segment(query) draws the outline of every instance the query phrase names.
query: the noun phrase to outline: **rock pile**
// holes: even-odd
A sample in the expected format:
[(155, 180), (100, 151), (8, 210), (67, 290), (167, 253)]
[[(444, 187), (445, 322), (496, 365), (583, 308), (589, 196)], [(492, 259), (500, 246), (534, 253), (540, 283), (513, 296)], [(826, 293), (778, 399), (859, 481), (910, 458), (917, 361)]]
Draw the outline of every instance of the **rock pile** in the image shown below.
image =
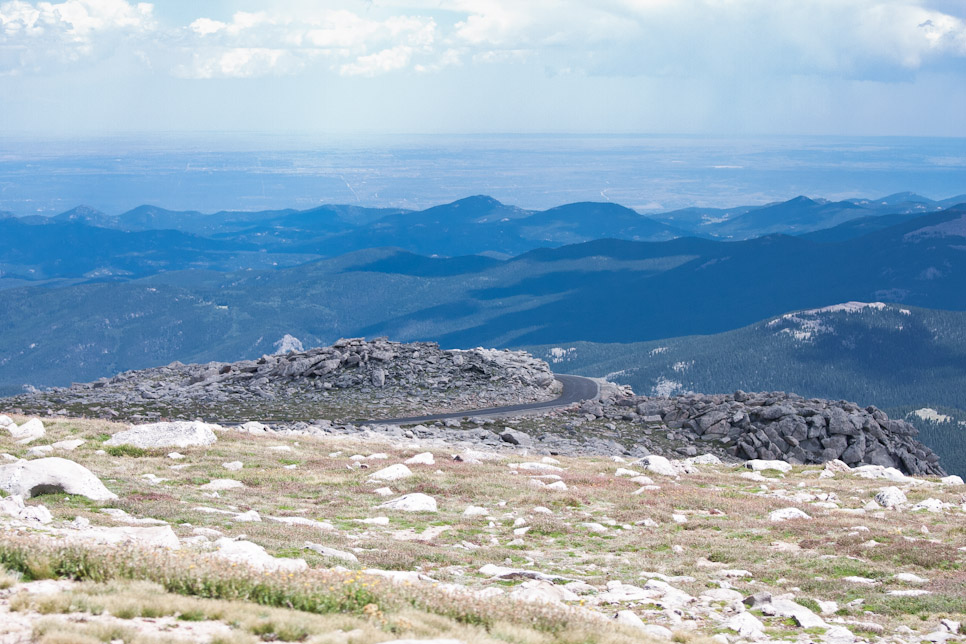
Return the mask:
[(781, 460), (795, 464), (822, 463), (837, 459), (853, 467), (861, 465), (877, 465), (896, 468), (908, 474), (921, 475), (944, 475), (936, 454), (916, 440), (917, 429), (905, 421), (892, 419), (874, 406), (862, 408), (851, 402), (803, 398), (789, 393), (747, 393), (738, 391), (733, 394), (719, 395), (696, 394), (669, 398), (653, 398), (630, 396), (617, 400), (615, 405), (625, 410), (620, 416), (645, 422), (660, 422), (689, 442), (712, 442), (725, 445), (727, 453), (741, 459)]
[(19, 396), (5, 401), (5, 408), (43, 411), (64, 409), (71, 414), (136, 420), (203, 417), (214, 421), (235, 419), (233, 412), (252, 413), (260, 419), (294, 420), (331, 417), (315, 410), (343, 406), (357, 398), (359, 414), (376, 407), (411, 413), (517, 404), (552, 399), (555, 394), (555, 379), (547, 364), (523, 352), (486, 349), (441, 350), (436, 342), (401, 343), (381, 339), (342, 339), (331, 346), (231, 363), (183, 364), (178, 362), (162, 367), (121, 373), (108, 379)]

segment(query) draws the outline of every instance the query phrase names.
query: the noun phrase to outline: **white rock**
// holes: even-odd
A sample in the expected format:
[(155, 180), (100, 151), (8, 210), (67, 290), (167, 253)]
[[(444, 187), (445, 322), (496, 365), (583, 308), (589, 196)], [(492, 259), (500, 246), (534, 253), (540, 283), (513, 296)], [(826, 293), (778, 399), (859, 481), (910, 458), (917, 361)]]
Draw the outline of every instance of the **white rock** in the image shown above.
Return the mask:
[(611, 603), (634, 602), (653, 599), (662, 593), (658, 590), (653, 589), (649, 590), (617, 581), (611, 581), (606, 584), (607, 590), (598, 594), (597, 598), (600, 602)]
[(546, 486), (547, 489), (552, 490), (560, 491), (564, 491), (568, 490), (567, 485), (562, 481), (557, 481)]
[(634, 627), (643, 630), (646, 625), (644, 621), (635, 613), (629, 610), (620, 610), (614, 617), (615, 622), (622, 625)]
[(335, 529), (334, 525), (325, 521), (318, 521), (301, 517), (277, 517), (267, 516), (267, 520), (283, 523), (290, 525), (301, 525), (316, 528), (321, 530), (330, 531)]
[(630, 481), (638, 484), (644, 486), (652, 486), (655, 482), (649, 477), (645, 476), (636, 476), (630, 479)]
[(167, 458), (174, 460), (181, 460), (185, 458), (186, 457), (182, 454), (178, 452), (171, 452), (167, 454)]
[(249, 510), (249, 511), (235, 515), (234, 520), (237, 522), (262, 522), (262, 518), (258, 512), (254, 510)]
[(509, 467), (516, 469), (527, 471), (543, 471), (556, 472), (565, 471), (560, 467), (552, 464), (539, 462), (525, 462), (527, 463), (514, 464), (510, 464)]
[(894, 580), (901, 581), (906, 583), (910, 583), (919, 584), (928, 583), (929, 580), (921, 577), (917, 575), (910, 573), (899, 573), (894, 575)]
[(646, 624), (642, 630), (647, 634), (653, 637), (663, 639), (672, 639), (673, 635), (671, 630), (663, 626), (655, 624)]
[(722, 569), (724, 570), (719, 570), (717, 574), (722, 577), (729, 578), (748, 578), (752, 577), (752, 573), (749, 571), (741, 569)]
[(874, 500), (877, 504), (883, 507), (892, 508), (907, 503), (906, 495), (897, 487), (891, 486), (882, 489), (875, 495)]
[(794, 507), (789, 507), (773, 511), (769, 515), (769, 520), (773, 522), (779, 522), (788, 520), (803, 519), (811, 519), (811, 517), (801, 510)]
[(138, 525), (167, 525), (167, 522), (161, 520), (150, 518), (140, 518), (132, 516), (123, 510), (114, 508), (104, 508), (99, 511), (111, 517), (113, 521)]
[(664, 476), (678, 476), (678, 471), (670, 462), (667, 458), (656, 455), (650, 455), (640, 459), (639, 463), (647, 471)]
[(763, 634), (765, 627), (761, 621), (748, 611), (736, 614), (725, 621), (720, 625), (724, 628), (734, 631), (740, 636), (753, 638)]
[(246, 486), (240, 481), (229, 479), (212, 479), (209, 483), (201, 485), (199, 489), (206, 491), (222, 491), (243, 488)]
[(7, 428), (11, 426), (16, 426), (16, 423), (10, 417), (6, 415), (0, 414), (0, 428)]
[[(617, 477), (625, 476), (630, 477), (635, 477), (640, 475), (640, 472), (624, 468), (617, 468), (614, 475)], [(628, 611), (621, 611), (624, 612), (630, 612)]]
[(687, 459), (690, 462), (694, 464), (705, 465), (719, 465), (723, 462), (716, 456), (712, 454), (703, 454), (698, 456)]
[(47, 493), (58, 492), (67, 494), (84, 496), (96, 501), (114, 500), (118, 496), (109, 491), (94, 474), (84, 467), (72, 461), (57, 457), (51, 457), (29, 461), (23, 460), (0, 466), (0, 488), (12, 495), (19, 495), (25, 498)]
[(792, 468), (790, 464), (784, 461), (778, 460), (768, 460), (754, 459), (746, 462), (744, 466), (755, 471), (776, 470), (785, 473), (789, 472)]
[(71, 439), (56, 442), (51, 445), (55, 449), (67, 451), (72, 451), (86, 442), (82, 439)]
[(46, 432), (42, 421), (36, 418), (32, 418), (22, 425), (18, 426), (14, 424), (8, 425), (7, 429), (13, 438), (24, 444), (45, 436)]
[(789, 599), (773, 598), (771, 604), (778, 616), (785, 617), (789, 617), (794, 619), (801, 628), (827, 628), (828, 626), (821, 618), (809, 609)]
[(522, 583), (521, 586), (511, 592), (509, 596), (514, 599), (523, 601), (547, 603), (559, 603), (565, 601), (571, 601), (580, 599), (577, 595), (561, 586), (556, 586), (549, 582), (540, 580), (532, 580)]
[(959, 486), (964, 485), (964, 480), (960, 476), (954, 475), (950, 475), (940, 479), (940, 484), (950, 486)]
[(484, 507), (471, 505), (466, 508), (462, 514), (467, 517), (481, 516), (485, 516), (489, 514), (489, 511)]
[(260, 434), (264, 434), (270, 432), (269, 427), (257, 421), (250, 421), (240, 425), (237, 429), (239, 432), (257, 435)]
[(221, 464), (224, 468), (230, 471), (240, 471), (243, 467), (243, 463), (240, 461), (232, 461)]
[(53, 447), (50, 445), (44, 445), (40, 446), (36, 446), (28, 449), (25, 455), (30, 458), (36, 458), (43, 457), (53, 452)]
[(438, 512), (436, 500), (432, 497), (421, 493), (412, 493), (397, 498), (377, 506), (381, 508), (412, 512)]
[(945, 505), (941, 500), (933, 498), (929, 498), (918, 503), (911, 508), (912, 512), (921, 511), (925, 511), (937, 513), (942, 511)]
[(376, 517), (361, 519), (356, 520), (357, 522), (369, 525), (383, 525), (381, 526), (389, 525), (390, 522), (388, 517)]
[(220, 538), (215, 543), (215, 556), (230, 561), (247, 565), (259, 570), (296, 572), (306, 570), (308, 566), (304, 559), (295, 559), (277, 558), (270, 555), (260, 546), (254, 543), (246, 541), (238, 541), (228, 538)]
[(850, 644), (855, 641), (855, 635), (847, 628), (843, 626), (839, 626), (835, 625), (828, 628), (825, 633), (821, 635), (821, 640), (827, 644)]
[(105, 446), (128, 445), (145, 449), (170, 447), (185, 448), (195, 446), (209, 446), (218, 440), (212, 429), (213, 426), (197, 421), (174, 421), (133, 426), (128, 430), (117, 433), (104, 443)]
[(34, 521), (43, 524), (47, 524), (52, 521), (52, 517), (48, 509), (42, 505), (25, 505), (23, 497), (19, 495), (13, 495), (8, 497), (0, 498), (0, 514), (6, 514), (22, 521)]
[(119, 527), (87, 527), (69, 536), (73, 538), (107, 544), (133, 543), (138, 545), (152, 547), (160, 547), (175, 550), (180, 549), (181, 544), (177, 536), (169, 525), (146, 527), (123, 526)]
[(922, 589), (905, 589), (901, 590), (895, 590), (887, 591), (886, 595), (895, 596), (918, 596), (931, 594), (931, 591), (926, 590)]
[(392, 481), (404, 479), (413, 476), (412, 472), (405, 464), (394, 464), (378, 471), (372, 474), (368, 477), (370, 481)]
[(535, 513), (550, 515), (553, 515), (553, 511), (548, 508), (541, 506), (535, 506), (532, 511)]
[(434, 465), (435, 463), (434, 455), (430, 452), (422, 452), (424, 453), (417, 454), (408, 459), (404, 463), (407, 465)]
[(579, 524), (583, 528), (593, 533), (601, 534), (609, 532), (609, 529), (605, 526), (599, 523), (593, 522), (584, 522)]
[(392, 489), (388, 487), (382, 487), (374, 490), (373, 489), (373, 493), (379, 496), (385, 497), (394, 495), (394, 493)]
[(679, 524), (683, 524), (688, 522), (688, 517), (684, 514), (676, 513), (671, 515), (672, 521)]
[(865, 577), (857, 576), (847, 576), (840, 579), (848, 582), (863, 585), (876, 585), (879, 583), (874, 579)]
[(863, 465), (850, 470), (856, 475), (868, 479), (885, 479), (893, 482), (908, 483), (918, 483), (916, 479), (907, 476), (895, 468), (876, 465)]
[(326, 557), (338, 559), (349, 562), (358, 563), (358, 559), (354, 554), (344, 551), (324, 546), (310, 542), (306, 542), (304, 547)]
[(704, 591), (698, 598), (710, 603), (713, 602), (724, 602), (729, 603), (743, 600), (743, 595), (737, 591), (727, 588), (717, 588)]

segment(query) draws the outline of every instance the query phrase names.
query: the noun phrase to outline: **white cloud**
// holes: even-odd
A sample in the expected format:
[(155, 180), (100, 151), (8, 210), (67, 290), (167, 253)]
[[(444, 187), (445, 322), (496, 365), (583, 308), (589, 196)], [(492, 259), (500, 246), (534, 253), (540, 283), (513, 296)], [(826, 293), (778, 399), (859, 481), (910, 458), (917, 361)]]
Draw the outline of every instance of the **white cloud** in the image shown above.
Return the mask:
[(0, 2), (0, 54), (0, 73), (18, 73), (24, 70), (37, 70), (53, 65), (69, 64), (83, 59), (107, 55), (117, 40), (136, 34), (144, 34), (154, 28), (153, 5), (146, 3), (131, 4), (123, 0), (68, 0), (59, 3), (41, 2), (35, 4), (18, 0)]
[(354, 62), (345, 64), (340, 67), (340, 73), (347, 76), (372, 76), (397, 70), (407, 67), (412, 57), (413, 49), (407, 46), (398, 46), (372, 54), (360, 57)]
[(587, 0), (373, 0), (361, 9), (358, 3), (278, 0), (263, 12), (238, 11), (228, 18), (205, 15), (205, 4), (199, 4), (198, 15), (186, 25), (157, 25), (151, 5), (123, 0), (0, 1), (0, 71), (39, 70), (49, 65), (77, 64), (112, 53), (141, 56), (160, 69), (166, 64), (175, 75), (202, 78), (295, 74), (311, 68), (347, 75), (372, 76), (406, 70), (428, 73), (454, 65), (534, 65), (552, 75), (650, 76), (654, 77), (731, 79), (812, 75), (875, 80), (911, 74), (924, 67), (966, 58), (966, 22), (921, 0)]

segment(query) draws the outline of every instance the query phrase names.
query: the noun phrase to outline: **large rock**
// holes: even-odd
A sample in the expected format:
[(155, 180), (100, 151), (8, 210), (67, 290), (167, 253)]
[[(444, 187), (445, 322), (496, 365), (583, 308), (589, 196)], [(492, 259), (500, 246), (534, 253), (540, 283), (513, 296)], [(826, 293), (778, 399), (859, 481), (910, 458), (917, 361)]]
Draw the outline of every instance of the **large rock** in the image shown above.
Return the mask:
[(678, 476), (678, 471), (667, 458), (656, 455), (649, 455), (636, 462), (646, 470), (653, 473), (665, 476)]
[(29, 461), (23, 460), (0, 466), (0, 488), (12, 495), (19, 495), (25, 498), (52, 493), (62, 493), (83, 496), (96, 501), (104, 501), (118, 498), (116, 494), (109, 491), (97, 477), (86, 468), (72, 461), (57, 456)]
[(177, 421), (175, 422), (163, 422), (133, 426), (128, 430), (117, 433), (104, 443), (105, 446), (113, 446), (128, 445), (145, 449), (156, 448), (182, 448), (211, 445), (218, 440), (210, 425), (196, 421)]
[(46, 433), (44, 425), (42, 421), (36, 418), (31, 418), (29, 421), (19, 426), (12, 424), (7, 425), (7, 429), (10, 433), (12, 437), (22, 443), (28, 443), (43, 437)]

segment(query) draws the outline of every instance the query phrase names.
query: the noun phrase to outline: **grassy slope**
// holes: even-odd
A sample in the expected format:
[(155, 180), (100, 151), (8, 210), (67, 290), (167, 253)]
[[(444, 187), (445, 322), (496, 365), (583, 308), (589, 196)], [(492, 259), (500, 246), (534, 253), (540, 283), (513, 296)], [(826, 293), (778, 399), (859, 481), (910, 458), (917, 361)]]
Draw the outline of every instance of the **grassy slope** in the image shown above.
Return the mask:
[[(97, 454), (101, 441), (124, 427), (96, 421), (55, 420), (40, 443), (80, 437), (88, 441), (69, 456), (94, 471), (121, 498), (102, 504), (56, 494), (39, 498), (60, 521), (83, 517), (98, 525), (114, 525), (101, 507), (121, 508), (134, 516), (165, 519), (183, 539), (202, 527), (253, 540), (279, 556), (304, 556), (314, 569), (302, 574), (261, 576), (213, 563), (202, 555), (156, 552), (150, 560), (130, 550), (48, 544), (39, 534), (0, 532), (0, 563), (35, 577), (66, 575), (96, 582), (39, 599), (19, 594), (9, 603), (41, 633), (111, 626), (96, 619), (86, 626), (39, 621), (39, 614), (108, 610), (133, 627), (139, 618), (181, 614), (182, 619), (214, 620), (232, 632), (218, 641), (248, 642), (269, 632), (314, 642), (343, 641), (331, 637), (357, 628), (353, 641), (374, 642), (402, 637), (457, 637), (469, 642), (524, 641), (623, 642), (641, 635), (593, 622), (565, 610), (493, 599), (454, 602), (451, 593), (427, 584), (395, 586), (351, 569), (417, 570), (445, 584), (514, 590), (523, 580), (497, 582), (477, 573), (484, 563), (529, 568), (601, 587), (610, 580), (641, 586), (650, 576), (642, 571), (694, 577), (672, 584), (695, 597), (715, 586), (724, 569), (745, 569), (752, 577), (729, 580), (742, 594), (764, 591), (780, 594), (792, 589), (801, 602), (838, 601), (839, 610), (825, 620), (838, 621), (864, 637), (880, 630), (888, 635), (903, 625), (925, 634), (943, 617), (961, 619), (966, 612), (965, 540), (959, 508), (943, 514), (878, 511), (860, 515), (789, 498), (800, 493), (836, 499), (842, 508), (862, 508), (885, 483), (844, 475), (818, 480), (816, 467), (797, 467), (785, 477), (766, 471), (767, 484), (742, 478), (734, 466), (708, 466), (675, 480), (653, 475), (660, 488), (634, 494), (640, 485), (615, 475), (616, 463), (601, 458), (559, 459), (566, 492), (532, 487), (527, 472), (507, 465), (531, 459), (516, 455), (476, 464), (452, 461), (452, 448), (438, 446), (435, 466), (412, 466), (416, 476), (389, 484), (396, 493), (424, 492), (437, 499), (440, 511), (434, 514), (392, 512), (375, 507), (382, 501), (366, 477), (377, 468), (403, 460), (426, 446), (382, 444), (343, 438), (257, 437), (230, 432), (209, 448), (186, 449), (178, 470), (164, 452), (126, 450)], [(720, 632), (716, 621), (692, 606), (686, 609), (684, 626), (675, 626), (657, 606), (644, 602), (626, 605), (647, 621), (682, 630), (679, 641)], [(906, 490), (911, 503), (931, 497), (958, 504), (962, 489), (919, 486)], [(301, 548), (307, 540), (356, 553), (360, 565), (327, 559)], [(922, 597), (892, 597), (887, 592), (911, 587), (892, 576), (907, 571), (928, 579)], [(235, 478), (246, 485), (213, 498), (198, 488), (213, 478)], [(795, 505), (813, 517), (812, 521), (769, 522), (769, 511)], [(800, 630), (783, 619), (762, 617), (772, 638), (794, 637)], [(267, 521), (270, 516), (294, 516), (331, 522), (331, 530)], [(235, 522), (230, 513), (256, 510), (265, 520), (254, 523)], [(351, 467), (351, 455), (387, 454), (387, 459), (364, 459), (371, 469)], [(27, 448), (0, 436), (0, 449), (21, 457)], [(490, 517), (463, 517), (469, 504), (486, 506)], [(386, 526), (360, 524), (356, 520), (381, 515), (390, 517)], [(851, 575), (879, 581), (871, 586), (842, 581)], [(580, 525), (588, 521), (606, 525), (605, 532), (594, 532)], [(238, 459), (245, 465), (231, 473), (221, 464)], [(130, 585), (131, 578), (161, 585), (166, 593), (151, 585)], [(230, 514), (202, 512), (199, 507), (214, 507)], [(328, 571), (334, 565), (348, 565), (350, 572)], [(550, 508), (552, 515), (533, 512), (538, 505)], [(293, 606), (301, 610), (277, 611), (270, 606)], [(516, 535), (520, 518), (529, 531)], [(594, 609), (612, 615), (616, 605)], [(709, 607), (725, 612), (723, 602)], [(861, 598), (861, 607), (845, 606)]]

